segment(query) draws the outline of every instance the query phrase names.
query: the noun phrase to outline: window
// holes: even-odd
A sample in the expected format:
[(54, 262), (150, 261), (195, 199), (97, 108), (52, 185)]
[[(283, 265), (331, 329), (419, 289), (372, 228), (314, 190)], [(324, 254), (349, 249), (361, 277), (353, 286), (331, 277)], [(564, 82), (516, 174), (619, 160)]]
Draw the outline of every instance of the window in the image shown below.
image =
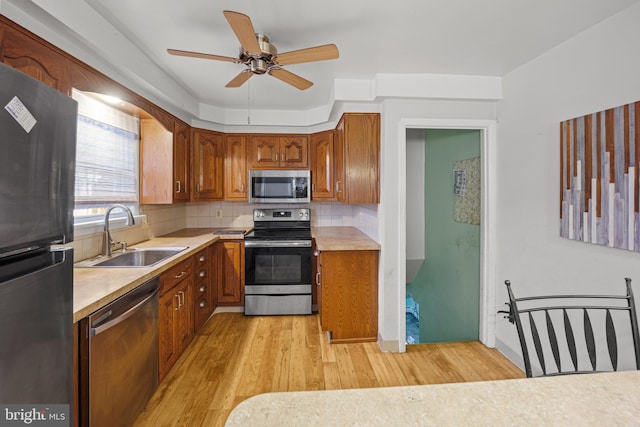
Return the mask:
[[(78, 101), (78, 115), (74, 221), (78, 224), (100, 220), (108, 208), (115, 203), (120, 203), (129, 207), (134, 213), (138, 211), (138, 167), (139, 145), (139, 119), (107, 104), (94, 95), (78, 91), (73, 89), (73, 98)], [(114, 211), (114, 216), (118, 215), (119, 211)]]

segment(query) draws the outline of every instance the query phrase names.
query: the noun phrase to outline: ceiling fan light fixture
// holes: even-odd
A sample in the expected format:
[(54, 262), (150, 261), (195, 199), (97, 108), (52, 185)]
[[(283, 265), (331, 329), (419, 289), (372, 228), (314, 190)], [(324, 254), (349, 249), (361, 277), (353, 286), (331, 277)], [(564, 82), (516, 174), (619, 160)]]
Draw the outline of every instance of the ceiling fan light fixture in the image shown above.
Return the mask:
[(195, 52), (171, 49), (167, 50), (169, 54), (174, 55), (217, 60), (244, 64), (247, 68), (234, 77), (225, 87), (238, 87), (245, 83), (253, 74), (268, 74), (284, 82), (301, 90), (307, 90), (313, 83), (281, 67), (287, 65), (335, 59), (339, 57), (338, 49), (334, 44), (330, 44), (286, 52), (279, 55), (276, 47), (271, 44), (269, 38), (264, 34), (256, 33), (249, 17), (241, 13), (225, 10), (223, 13), (241, 45), (240, 52), (238, 58)]

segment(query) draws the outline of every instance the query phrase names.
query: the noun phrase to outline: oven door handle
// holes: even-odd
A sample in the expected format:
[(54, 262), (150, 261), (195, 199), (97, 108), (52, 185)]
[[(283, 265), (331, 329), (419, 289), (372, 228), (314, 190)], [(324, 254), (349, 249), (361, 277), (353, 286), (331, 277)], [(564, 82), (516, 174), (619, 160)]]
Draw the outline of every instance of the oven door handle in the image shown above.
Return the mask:
[(259, 248), (290, 247), (311, 247), (313, 243), (309, 240), (302, 240), (280, 241), (263, 241), (265, 240), (257, 241), (249, 241), (245, 240), (245, 247)]

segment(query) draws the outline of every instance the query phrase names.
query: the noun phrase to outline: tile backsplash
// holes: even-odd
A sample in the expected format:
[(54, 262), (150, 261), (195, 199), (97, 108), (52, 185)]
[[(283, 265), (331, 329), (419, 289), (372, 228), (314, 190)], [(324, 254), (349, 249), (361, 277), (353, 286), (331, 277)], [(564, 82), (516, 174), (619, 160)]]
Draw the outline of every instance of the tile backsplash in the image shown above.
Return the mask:
[[(173, 205), (142, 205), (140, 214), (146, 215), (146, 222), (139, 223), (132, 227), (113, 228), (111, 232), (112, 238), (115, 242), (126, 241), (129, 246), (156, 237), (185, 228), (253, 227), (253, 208), (267, 206), (234, 202), (204, 202)], [(378, 242), (378, 205), (347, 205), (339, 203), (314, 203), (305, 206), (311, 207), (311, 221), (313, 227), (332, 226), (354, 226)], [(94, 257), (100, 254), (104, 235), (100, 232), (82, 235), (77, 234), (70, 246), (75, 247), (74, 256), (75, 262)], [(291, 206), (274, 204), (267, 207), (273, 208)]]

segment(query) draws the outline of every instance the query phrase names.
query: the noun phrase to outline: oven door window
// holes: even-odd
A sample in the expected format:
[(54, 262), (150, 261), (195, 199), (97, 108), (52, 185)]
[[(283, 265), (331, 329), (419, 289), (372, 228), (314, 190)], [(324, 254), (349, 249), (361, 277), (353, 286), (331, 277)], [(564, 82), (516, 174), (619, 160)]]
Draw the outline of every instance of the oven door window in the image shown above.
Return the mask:
[(310, 276), (310, 270), (311, 248), (261, 248), (251, 247), (246, 250), (246, 267), (245, 281), (247, 285), (258, 284), (309, 284), (311, 279)]

